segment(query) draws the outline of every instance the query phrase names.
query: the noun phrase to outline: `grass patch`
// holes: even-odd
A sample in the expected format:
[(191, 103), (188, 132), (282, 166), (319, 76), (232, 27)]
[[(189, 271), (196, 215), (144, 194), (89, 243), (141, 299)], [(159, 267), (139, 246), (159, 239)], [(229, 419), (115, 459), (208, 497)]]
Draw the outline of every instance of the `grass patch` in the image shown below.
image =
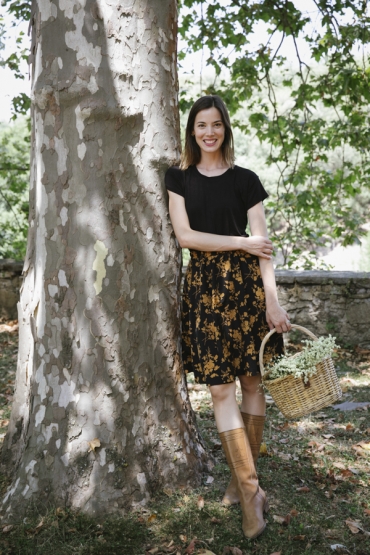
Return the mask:
[[(198, 423), (208, 448), (212, 453), (215, 464), (210, 474), (203, 477), (203, 486), (186, 491), (167, 490), (158, 494), (145, 509), (136, 510), (122, 517), (110, 517), (100, 522), (80, 513), (64, 508), (49, 508), (42, 514), (35, 510), (30, 512), (24, 522), (0, 527), (0, 555), (72, 555), (199, 555), (206, 549), (216, 555), (269, 555), (280, 552), (284, 555), (317, 555), (337, 553), (331, 546), (342, 545), (353, 555), (368, 555), (370, 551), (370, 498), (368, 484), (370, 467), (369, 450), (360, 447), (370, 441), (370, 416), (368, 408), (360, 407), (356, 410), (343, 412), (330, 407), (321, 412), (300, 420), (287, 422), (273, 404), (268, 405), (264, 438), (267, 454), (258, 460), (258, 470), (261, 486), (267, 491), (271, 508), (267, 517), (268, 525), (264, 534), (254, 541), (245, 540), (241, 530), (241, 513), (239, 507), (225, 508), (219, 503), (230, 476), (215, 427), (211, 400), (207, 388), (188, 381), (192, 404), (197, 414)], [(335, 362), (344, 392), (343, 401), (361, 402), (370, 400), (370, 351), (338, 349), (335, 354)], [(11, 332), (0, 327), (0, 397), (1, 433), (5, 433), (9, 414), (16, 361), (17, 338), (15, 329)], [(349, 523), (354, 521), (360, 526), (351, 530)]]

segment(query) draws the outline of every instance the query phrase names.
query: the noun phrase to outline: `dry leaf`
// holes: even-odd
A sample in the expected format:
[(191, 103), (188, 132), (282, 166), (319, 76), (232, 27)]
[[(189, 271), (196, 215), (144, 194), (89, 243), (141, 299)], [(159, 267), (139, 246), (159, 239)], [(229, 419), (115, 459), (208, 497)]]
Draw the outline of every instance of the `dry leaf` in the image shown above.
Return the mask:
[(331, 439), (331, 438), (335, 439), (335, 436), (331, 434), (323, 434), (323, 436), (322, 437), (326, 439)]
[(334, 462), (333, 465), (333, 467), (340, 469), (345, 469), (345, 465), (343, 463), (339, 462)]
[(357, 534), (362, 529), (361, 524), (355, 521), (353, 521), (349, 519), (348, 518), (345, 522), (348, 527), (353, 534)]
[(281, 555), (282, 553), (280, 550), (279, 552), (275, 552), (270, 555)]
[(159, 548), (157, 547), (155, 548), (154, 548), (148, 551), (147, 553), (151, 553), (149, 554), (154, 555), (159, 551)]
[(154, 522), (152, 521), (156, 520), (157, 516), (156, 514), (152, 514), (148, 517), (147, 522), (149, 523)]
[(304, 486), (296, 488), (296, 491), (302, 493), (306, 493), (310, 492), (310, 488), (306, 486)]
[(294, 540), (304, 541), (306, 537), (305, 535), (297, 535), (292, 538)]
[(204, 508), (204, 498), (200, 495), (198, 496), (197, 505), (198, 509), (200, 510)]
[(215, 555), (214, 553), (206, 549), (202, 549), (197, 553), (200, 555)]
[(11, 531), (14, 527), (14, 525), (8, 525), (4, 527), (3, 527), (2, 531), (3, 533), (7, 533)]
[(184, 543), (188, 542), (187, 541), (187, 536), (183, 535), (179, 535), (180, 540)]
[(289, 443), (289, 438), (284, 438), (278, 441), (280, 442), (278, 443), (285, 444)]
[(370, 442), (360, 441), (362, 442), (357, 443), (356, 446), (358, 446), (365, 450), (370, 450)]
[(294, 509), (290, 511), (291, 516), (294, 517), (295, 517), (299, 514), (297, 510)]
[(195, 537), (190, 543), (185, 552), (188, 555), (192, 555), (194, 553), (195, 547)]
[(38, 534), (43, 526), (44, 524), (44, 518), (42, 518), (39, 523), (34, 530), (34, 534)]
[(370, 509), (364, 509), (364, 513), (369, 516), (370, 516)]
[(208, 484), (212, 483), (214, 480), (215, 479), (211, 476), (208, 476), (206, 482), (204, 483)]
[(223, 521), (220, 519), (215, 518), (217, 517), (212, 517), (211, 519), (211, 523), (215, 524), (219, 524)]
[(289, 514), (284, 517), (283, 517), (279, 515), (273, 515), (273, 520), (278, 523), (283, 525), (286, 526), (289, 524), (291, 517), (291, 515)]
[(97, 438), (96, 438), (91, 441), (88, 442), (89, 446), (89, 448), (88, 452), (95, 452), (95, 449), (101, 446), (100, 440)]
[(347, 424), (346, 429), (346, 431), (350, 431), (354, 429), (354, 426), (351, 424)]
[(167, 548), (173, 547), (171, 546), (174, 544), (174, 540), (170, 540), (172, 541), (168, 544)]
[(237, 547), (233, 547), (225, 546), (223, 551), (222, 555), (243, 555), (242, 551)]
[(262, 443), (260, 447), (260, 455), (264, 456), (268, 454), (268, 451), (266, 443)]

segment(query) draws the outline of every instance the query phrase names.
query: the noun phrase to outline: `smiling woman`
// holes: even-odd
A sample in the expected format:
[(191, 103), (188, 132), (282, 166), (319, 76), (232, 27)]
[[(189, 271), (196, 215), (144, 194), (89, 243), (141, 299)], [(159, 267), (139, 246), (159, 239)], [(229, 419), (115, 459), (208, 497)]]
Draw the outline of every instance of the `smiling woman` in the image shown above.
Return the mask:
[[(272, 244), (268, 238), (262, 201), (268, 196), (256, 174), (250, 170), (236, 166), (234, 162), (233, 136), (227, 109), (220, 97), (211, 95), (200, 98), (191, 108), (186, 130), (185, 147), (180, 168), (170, 168), (166, 175), (171, 220), (180, 245), (190, 250), (190, 258), (185, 279), (182, 310), (182, 353), (185, 372), (194, 372), (195, 382), (209, 385), (212, 398), (217, 426), (233, 478), (223, 500), (224, 504), (241, 503), (243, 514), (243, 531), (247, 538), (254, 538), (261, 534), (266, 526), (263, 516), (268, 507), (265, 493), (259, 486), (255, 467), (260, 447), (265, 416), (265, 401), (259, 387), (260, 379), (258, 352), (263, 338), (270, 328), (276, 328), (279, 333), (291, 329), (286, 311), (278, 304), (272, 261)], [(282, 353), (283, 348), (282, 337), (276, 334), (267, 354), (269, 358)], [(243, 395), (241, 413), (236, 402), (235, 377), (240, 379)], [(248, 237), (245, 231), (249, 217), (252, 236)]]

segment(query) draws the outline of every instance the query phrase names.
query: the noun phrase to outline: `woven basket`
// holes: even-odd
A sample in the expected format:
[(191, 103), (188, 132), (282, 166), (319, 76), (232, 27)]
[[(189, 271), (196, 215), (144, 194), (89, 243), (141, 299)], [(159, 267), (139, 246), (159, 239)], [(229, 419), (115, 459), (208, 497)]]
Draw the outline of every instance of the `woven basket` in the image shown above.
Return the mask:
[[(331, 358), (325, 358), (316, 365), (317, 373), (311, 376), (307, 384), (305, 384), (302, 378), (296, 378), (292, 376), (283, 377), (272, 380), (268, 379), (269, 371), (264, 371), (263, 360), (263, 354), (266, 343), (271, 336), (277, 330), (273, 329), (267, 334), (262, 343), (259, 354), (260, 369), (263, 383), (271, 395), (277, 406), (284, 416), (289, 419), (296, 419), (328, 406), (341, 398), (342, 393), (335, 370), (333, 362)], [(315, 340), (319, 339), (312, 332), (301, 326), (292, 324), (292, 329), (297, 329), (305, 333)], [(296, 357), (300, 353), (296, 353), (292, 358)]]

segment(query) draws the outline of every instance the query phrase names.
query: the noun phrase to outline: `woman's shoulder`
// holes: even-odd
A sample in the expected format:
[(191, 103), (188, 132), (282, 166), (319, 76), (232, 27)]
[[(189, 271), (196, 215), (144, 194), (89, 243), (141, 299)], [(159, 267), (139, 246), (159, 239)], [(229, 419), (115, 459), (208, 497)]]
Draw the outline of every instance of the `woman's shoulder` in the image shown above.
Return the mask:
[(257, 174), (253, 171), (247, 168), (242, 167), (240, 166), (234, 165), (234, 169), (236, 176), (241, 178), (241, 179), (245, 180), (245, 179), (254, 181), (257, 179), (259, 182), (259, 178)]

